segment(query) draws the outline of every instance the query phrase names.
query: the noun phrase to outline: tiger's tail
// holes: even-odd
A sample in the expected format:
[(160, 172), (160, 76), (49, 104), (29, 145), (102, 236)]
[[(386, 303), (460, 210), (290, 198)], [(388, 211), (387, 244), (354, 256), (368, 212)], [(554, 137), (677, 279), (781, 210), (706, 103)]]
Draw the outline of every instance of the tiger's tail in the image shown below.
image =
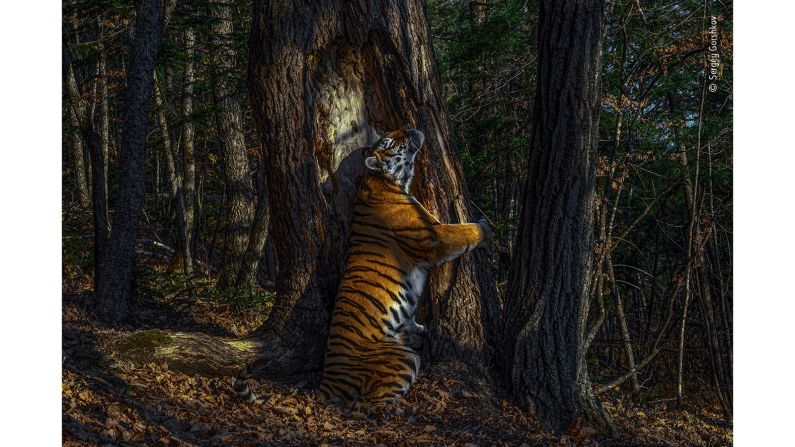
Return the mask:
[(253, 403), (257, 401), (257, 397), (250, 389), (248, 385), (248, 381), (252, 376), (248, 365), (243, 368), (243, 369), (238, 375), (235, 381), (234, 385), (234, 389), (237, 394), (249, 403)]

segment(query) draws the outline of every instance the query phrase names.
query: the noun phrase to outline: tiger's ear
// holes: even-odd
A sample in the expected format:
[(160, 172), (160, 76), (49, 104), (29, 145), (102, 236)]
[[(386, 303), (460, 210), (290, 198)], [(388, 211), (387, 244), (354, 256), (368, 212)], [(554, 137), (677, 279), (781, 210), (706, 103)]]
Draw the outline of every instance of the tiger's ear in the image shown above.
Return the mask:
[(383, 164), (378, 158), (374, 156), (370, 156), (365, 159), (365, 164), (368, 169), (375, 171), (379, 171), (379, 172), (383, 170)]

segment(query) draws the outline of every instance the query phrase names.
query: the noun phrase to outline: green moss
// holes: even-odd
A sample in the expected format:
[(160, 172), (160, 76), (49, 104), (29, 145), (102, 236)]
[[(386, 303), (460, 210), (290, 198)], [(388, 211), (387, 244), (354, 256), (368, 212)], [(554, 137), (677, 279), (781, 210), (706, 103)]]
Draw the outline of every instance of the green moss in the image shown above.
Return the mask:
[(649, 402), (658, 400), (670, 395), (670, 390), (665, 390), (660, 384), (656, 384), (647, 388), (645, 387), (638, 391), (638, 395), (644, 400)]
[(91, 277), (93, 266), (93, 239), (77, 236), (62, 237), (62, 273), (65, 278), (74, 279), (78, 279), (84, 277)]
[(274, 299), (274, 292), (255, 286), (252, 288), (243, 288), (229, 287), (223, 288), (219, 287), (215, 288), (209, 288), (205, 290), (205, 297), (216, 302), (229, 305), (238, 312), (256, 312), (263, 315), (267, 315), (271, 309)]
[(202, 281), (198, 280), (189, 281), (185, 275), (180, 273), (171, 273), (167, 271), (160, 271), (149, 266), (143, 266), (138, 273), (139, 280), (138, 285), (139, 289), (143, 295), (149, 296), (163, 300), (184, 294), (189, 284), (199, 285)]
[(217, 278), (196, 277), (190, 278), (180, 273), (172, 273), (145, 266), (138, 273), (138, 286), (141, 294), (152, 297), (158, 301), (167, 302), (176, 298), (181, 299), (187, 295), (197, 300), (202, 300), (231, 306), (235, 310), (239, 312), (254, 312), (265, 315), (269, 312), (274, 300), (274, 293), (258, 286), (248, 287), (217, 287)]
[(155, 349), (159, 347), (170, 345), (173, 341), (171, 336), (164, 332), (156, 330), (147, 330), (133, 333), (128, 337), (121, 341), (116, 345), (116, 349), (121, 353), (125, 353), (136, 350), (144, 350), (148, 352), (154, 352)]

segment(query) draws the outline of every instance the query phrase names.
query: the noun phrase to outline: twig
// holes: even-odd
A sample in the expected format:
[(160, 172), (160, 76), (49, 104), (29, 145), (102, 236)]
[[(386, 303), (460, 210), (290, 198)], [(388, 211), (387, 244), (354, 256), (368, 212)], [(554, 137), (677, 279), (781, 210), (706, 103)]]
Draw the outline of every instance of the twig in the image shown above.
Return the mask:
[(656, 349), (651, 353), (642, 361), (623, 375), (604, 385), (595, 390), (595, 394), (602, 394), (622, 384), (627, 380), (636, 375), (638, 371), (647, 365), (660, 353), (660, 349)]

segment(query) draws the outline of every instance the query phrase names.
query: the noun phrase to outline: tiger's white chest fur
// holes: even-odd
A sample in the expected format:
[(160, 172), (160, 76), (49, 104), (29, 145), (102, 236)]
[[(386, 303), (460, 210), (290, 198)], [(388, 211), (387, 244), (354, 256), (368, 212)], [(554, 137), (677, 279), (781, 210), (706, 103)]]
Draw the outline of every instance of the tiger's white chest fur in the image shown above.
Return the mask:
[(406, 281), (406, 286), (403, 291), (407, 298), (409, 298), (410, 303), (409, 312), (411, 316), (413, 316), (420, 298), (422, 294), (428, 274), (427, 268), (419, 266), (413, 269), (407, 276)]
[(389, 308), (389, 320), (393, 328), (397, 328), (404, 324), (407, 320), (411, 320), (415, 315), (417, 306), (421, 297), (429, 272), (428, 268), (423, 266), (418, 266), (413, 269), (404, 277), (403, 284), (397, 295), (399, 299), (396, 303), (394, 300)]

